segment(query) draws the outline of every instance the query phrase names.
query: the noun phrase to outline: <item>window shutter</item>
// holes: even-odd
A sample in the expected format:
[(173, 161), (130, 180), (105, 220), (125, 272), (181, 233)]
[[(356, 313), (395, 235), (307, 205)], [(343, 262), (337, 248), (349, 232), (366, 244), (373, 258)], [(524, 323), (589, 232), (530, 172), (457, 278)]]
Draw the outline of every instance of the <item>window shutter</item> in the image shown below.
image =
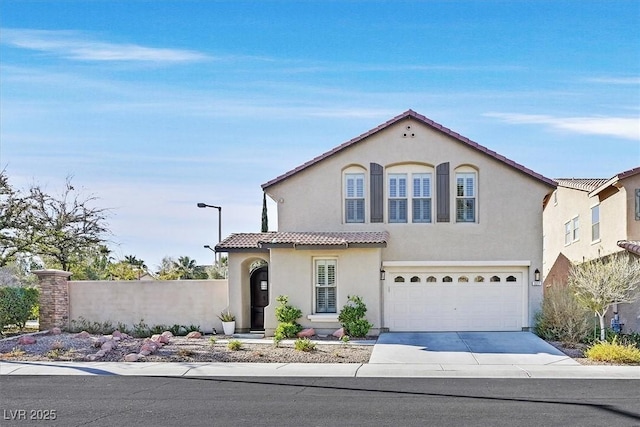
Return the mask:
[(436, 168), (436, 185), (437, 207), (437, 222), (450, 222), (450, 193), (449, 170), (449, 162), (440, 164)]
[(384, 202), (384, 185), (383, 166), (375, 163), (370, 163), (370, 177), (371, 207), (371, 223), (379, 223), (383, 222)]

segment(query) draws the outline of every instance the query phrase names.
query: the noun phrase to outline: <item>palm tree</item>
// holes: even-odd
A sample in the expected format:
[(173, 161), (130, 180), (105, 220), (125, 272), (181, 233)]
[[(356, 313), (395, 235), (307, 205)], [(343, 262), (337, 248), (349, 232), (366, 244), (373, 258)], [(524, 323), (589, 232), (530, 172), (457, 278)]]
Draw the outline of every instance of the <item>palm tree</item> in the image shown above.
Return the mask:
[(173, 266), (179, 275), (179, 279), (202, 279), (207, 278), (206, 272), (202, 266), (198, 266), (195, 259), (191, 259), (190, 257), (186, 256), (179, 257), (177, 262), (173, 260)]

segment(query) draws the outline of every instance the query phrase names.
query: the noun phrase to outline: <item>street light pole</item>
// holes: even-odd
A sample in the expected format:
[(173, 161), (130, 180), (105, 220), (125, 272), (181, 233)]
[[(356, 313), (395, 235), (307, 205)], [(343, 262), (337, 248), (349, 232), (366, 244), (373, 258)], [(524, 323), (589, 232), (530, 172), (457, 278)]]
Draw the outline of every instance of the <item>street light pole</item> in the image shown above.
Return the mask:
[[(222, 222), (221, 218), (222, 212), (222, 207), (220, 206), (211, 205), (204, 203), (197, 203), (197, 207), (200, 208), (208, 208), (206, 207), (217, 209), (218, 211), (218, 243), (222, 242), (221, 241), (221, 226)], [(219, 264), (219, 255), (216, 251), (216, 263)]]

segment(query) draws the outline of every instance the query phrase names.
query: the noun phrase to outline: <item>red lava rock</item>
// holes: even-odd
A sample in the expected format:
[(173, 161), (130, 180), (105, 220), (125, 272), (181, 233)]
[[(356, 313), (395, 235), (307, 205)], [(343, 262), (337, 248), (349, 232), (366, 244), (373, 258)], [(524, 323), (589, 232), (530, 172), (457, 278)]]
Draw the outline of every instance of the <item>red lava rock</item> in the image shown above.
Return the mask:
[(137, 362), (140, 356), (138, 354), (134, 353), (130, 353), (125, 356), (124, 359), (125, 362)]
[(23, 345), (31, 345), (36, 343), (37, 341), (33, 336), (27, 335), (23, 335), (25, 336), (21, 336), (18, 340), (18, 344)]
[(89, 338), (92, 336), (86, 331), (82, 331), (74, 336), (74, 338)]
[(174, 337), (174, 336), (171, 331), (165, 331), (160, 335), (167, 337), (167, 338), (171, 338)]
[(202, 338), (202, 334), (200, 332), (196, 331), (191, 331), (193, 332), (188, 333), (186, 337), (188, 339), (197, 339)]
[(50, 332), (51, 335), (60, 335), (62, 332), (60, 328), (59, 327), (55, 327), (51, 329)]
[(342, 338), (345, 334), (344, 328), (340, 328), (332, 334), (333, 336), (338, 338)]
[(315, 335), (315, 329), (313, 328), (307, 328), (297, 333), (297, 337), (311, 337)]

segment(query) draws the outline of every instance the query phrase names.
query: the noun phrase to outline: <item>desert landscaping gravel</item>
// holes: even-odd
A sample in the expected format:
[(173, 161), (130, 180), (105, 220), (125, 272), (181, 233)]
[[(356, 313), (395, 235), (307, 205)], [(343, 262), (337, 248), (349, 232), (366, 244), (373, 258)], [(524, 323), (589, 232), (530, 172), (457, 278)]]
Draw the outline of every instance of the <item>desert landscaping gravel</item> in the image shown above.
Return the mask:
[[(373, 345), (344, 344), (336, 342), (317, 345), (314, 351), (307, 352), (296, 350), (291, 343), (282, 343), (276, 348), (269, 340), (263, 344), (243, 343), (241, 350), (233, 351), (227, 348), (227, 342), (233, 338), (219, 335), (213, 336), (216, 341), (213, 345), (210, 341), (211, 335), (206, 335), (201, 338), (171, 337), (168, 343), (152, 354), (140, 358), (138, 362), (232, 362), (317, 363), (367, 363), (370, 357)], [(22, 345), (18, 343), (18, 336), (0, 341), (0, 360), (33, 361), (86, 361), (88, 356), (95, 354), (101, 349), (94, 344), (103, 336), (93, 335), (81, 339), (77, 334), (63, 333), (58, 335), (46, 334), (35, 334), (36, 344)], [(139, 353), (146, 339), (126, 337), (117, 342), (116, 347), (95, 360), (99, 361), (116, 362), (123, 361), (126, 354)]]

